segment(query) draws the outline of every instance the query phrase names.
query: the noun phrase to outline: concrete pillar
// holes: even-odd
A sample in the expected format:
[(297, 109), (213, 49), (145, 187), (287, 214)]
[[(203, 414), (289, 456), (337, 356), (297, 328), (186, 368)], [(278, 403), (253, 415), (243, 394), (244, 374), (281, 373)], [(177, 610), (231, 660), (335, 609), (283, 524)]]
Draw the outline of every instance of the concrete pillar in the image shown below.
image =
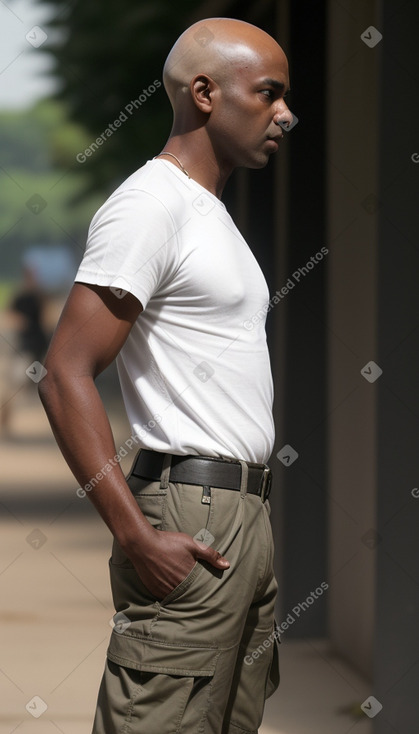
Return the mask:
[(379, 26), (375, 0), (354, 0), (346, 5), (330, 0), (328, 10), (327, 130), (328, 272), (328, 449), (327, 454), (329, 501), (329, 628), (332, 647), (370, 678), (373, 670), (374, 600), (376, 549), (377, 444), (377, 385), (368, 380), (370, 369), (366, 366), (372, 361), (378, 362), (377, 341), (377, 248), (378, 150), (378, 80), (381, 45), (371, 48), (359, 37), (370, 25)]
[(379, 281), (378, 298), (378, 363), (384, 374), (378, 379), (377, 447), (378, 505), (377, 585), (375, 635), (374, 694), (384, 708), (373, 718), (375, 734), (417, 733), (419, 729), (419, 455), (419, 245), (418, 203), (419, 199), (419, 59), (418, 52), (419, 4), (382, 0), (379, 29), (383, 35), (379, 117), (380, 121), (380, 182), (377, 207), (379, 239), (378, 266)]

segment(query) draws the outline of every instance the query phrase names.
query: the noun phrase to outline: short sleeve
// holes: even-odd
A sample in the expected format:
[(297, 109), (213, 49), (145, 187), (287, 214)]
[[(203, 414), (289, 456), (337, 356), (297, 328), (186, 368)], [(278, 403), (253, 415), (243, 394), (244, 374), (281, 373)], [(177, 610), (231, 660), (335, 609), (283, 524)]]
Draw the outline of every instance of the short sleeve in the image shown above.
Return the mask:
[(90, 225), (85, 253), (75, 278), (76, 282), (80, 282), (111, 287), (117, 292), (131, 292), (141, 303), (144, 310), (150, 298), (162, 288), (176, 270), (178, 258), (178, 246), (175, 226), (172, 217), (161, 201), (151, 194), (137, 189), (120, 190), (112, 195), (96, 213)]

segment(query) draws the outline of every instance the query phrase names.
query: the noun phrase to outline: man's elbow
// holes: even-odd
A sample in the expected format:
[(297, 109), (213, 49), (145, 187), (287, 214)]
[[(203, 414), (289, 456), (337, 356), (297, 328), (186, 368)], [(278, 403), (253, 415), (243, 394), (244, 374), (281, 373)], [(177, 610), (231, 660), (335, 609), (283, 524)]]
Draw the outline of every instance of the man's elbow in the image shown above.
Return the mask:
[(47, 411), (47, 409), (52, 399), (57, 386), (54, 371), (51, 364), (47, 362), (45, 365), (45, 374), (39, 382), (38, 385), (38, 394), (42, 404)]
[(38, 384), (38, 394), (42, 404), (47, 412), (52, 409), (54, 405), (67, 390), (72, 380), (71, 370), (58, 359), (47, 359), (45, 366), (45, 374)]

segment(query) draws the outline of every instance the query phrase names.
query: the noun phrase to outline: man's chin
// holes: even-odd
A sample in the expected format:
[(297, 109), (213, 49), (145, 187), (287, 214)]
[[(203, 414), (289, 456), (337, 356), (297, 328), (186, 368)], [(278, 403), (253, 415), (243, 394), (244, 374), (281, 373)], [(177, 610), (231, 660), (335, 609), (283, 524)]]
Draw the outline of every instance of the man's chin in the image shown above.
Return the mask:
[(242, 157), (234, 163), (233, 168), (238, 168), (259, 169), (263, 168), (268, 164), (271, 154), (264, 152), (259, 152), (252, 156)]
[(256, 169), (264, 168), (268, 163), (270, 159), (270, 155), (264, 154), (262, 154), (256, 158), (252, 159), (252, 161), (247, 163), (246, 166), (247, 168)]

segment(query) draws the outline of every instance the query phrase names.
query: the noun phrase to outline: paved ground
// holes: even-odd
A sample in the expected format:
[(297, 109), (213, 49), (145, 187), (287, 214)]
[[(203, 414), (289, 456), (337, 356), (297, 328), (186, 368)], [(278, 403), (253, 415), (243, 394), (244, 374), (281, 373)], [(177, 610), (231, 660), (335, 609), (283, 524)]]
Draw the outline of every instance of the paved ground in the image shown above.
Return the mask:
[[(14, 438), (0, 440), (0, 652), (0, 734), (90, 734), (97, 690), (103, 667), (113, 611), (110, 595), (107, 564), (110, 547), (110, 534), (88, 500), (76, 497), (77, 486), (54, 444), (48, 424), (34, 392), (27, 394), (22, 391), (13, 399)], [(327, 642), (322, 640), (284, 641), (281, 647), (282, 682), (280, 689), (268, 702), (264, 725), (259, 734), (370, 734), (370, 720), (362, 713), (358, 718), (349, 709), (370, 695), (369, 686), (338, 659), (329, 654)], [(118, 447), (130, 435), (126, 422), (113, 414), (112, 423)], [(32, 715), (45, 709), (38, 719)]]

